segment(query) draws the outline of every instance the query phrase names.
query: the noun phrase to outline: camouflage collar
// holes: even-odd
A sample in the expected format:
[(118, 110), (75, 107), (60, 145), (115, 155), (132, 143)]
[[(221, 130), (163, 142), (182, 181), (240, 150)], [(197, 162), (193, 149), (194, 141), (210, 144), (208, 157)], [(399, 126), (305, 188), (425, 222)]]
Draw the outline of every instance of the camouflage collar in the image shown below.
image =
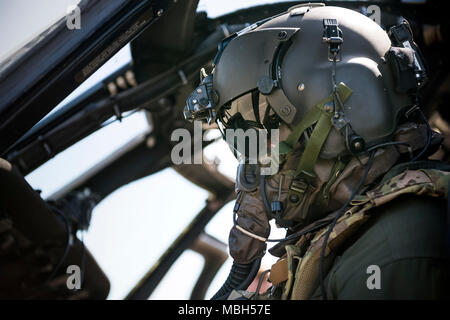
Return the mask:
[(435, 169), (441, 171), (450, 171), (450, 165), (444, 162), (435, 160), (427, 160), (425, 161), (420, 161), (401, 163), (395, 166), (388, 171), (383, 177), (381, 181), (381, 184), (405, 171), (409, 170), (430, 169)]

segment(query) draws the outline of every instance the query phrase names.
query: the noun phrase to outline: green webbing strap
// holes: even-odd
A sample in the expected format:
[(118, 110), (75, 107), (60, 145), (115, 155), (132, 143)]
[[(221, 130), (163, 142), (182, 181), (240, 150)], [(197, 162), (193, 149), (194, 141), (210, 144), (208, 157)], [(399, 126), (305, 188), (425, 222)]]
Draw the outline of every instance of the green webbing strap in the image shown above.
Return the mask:
[[(316, 125), (307, 144), (297, 167), (289, 193), (290, 200), (292, 194), (296, 194), (298, 200), (293, 202), (298, 202), (301, 198), (307, 188), (309, 179), (315, 177), (314, 167), (323, 146), (333, 126), (332, 122), (333, 110), (325, 111), (325, 105), (333, 101), (333, 93), (330, 96), (322, 100), (311, 109), (284, 142), (280, 143), (280, 153), (292, 150), (306, 129), (310, 127), (316, 122)], [(344, 83), (340, 83), (337, 89), (337, 93), (343, 103), (349, 98), (352, 92)]]
[[(292, 150), (306, 129), (310, 127), (319, 120), (322, 112), (317, 106), (314, 106), (305, 116), (299, 124), (295, 127), (293, 132), (290, 134), (284, 142), (281, 142), (280, 146), (283, 145), (283, 151), (287, 151), (286, 153)], [(280, 150), (281, 153), (281, 147)]]
[[(322, 113), (329, 114), (331, 120), (331, 114), (327, 113), (324, 109), (324, 105), (330, 102), (333, 102), (333, 93), (329, 97), (325, 98), (314, 106), (305, 116), (302, 120), (294, 129), (284, 142), (283, 140), (280, 144), (280, 153), (283, 154), (290, 152), (295, 146), (298, 141), (306, 129), (310, 127), (319, 120)], [(348, 99), (352, 92), (353, 91), (342, 82), (337, 86), (337, 91), (340, 97), (342, 102), (344, 102)]]
[(295, 175), (296, 176), (303, 172), (311, 176), (315, 176), (314, 170), (314, 166), (316, 162), (319, 155), (321, 149), (332, 127), (331, 117), (331, 113), (327, 113), (323, 112), (320, 117), (315, 127), (302, 155), (298, 166), (296, 170)]

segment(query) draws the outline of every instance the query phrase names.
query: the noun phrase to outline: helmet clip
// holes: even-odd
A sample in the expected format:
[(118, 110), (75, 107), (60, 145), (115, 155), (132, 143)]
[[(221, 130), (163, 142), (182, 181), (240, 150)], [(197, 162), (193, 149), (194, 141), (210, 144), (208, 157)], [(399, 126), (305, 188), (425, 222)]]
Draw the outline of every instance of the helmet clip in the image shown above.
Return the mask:
[(340, 53), (341, 45), (343, 42), (343, 34), (341, 30), (338, 26), (338, 21), (335, 19), (323, 19), (324, 32), (323, 33), (322, 42), (328, 44), (328, 50), (329, 48), (328, 57), (328, 61), (341, 61)]
[(211, 74), (205, 77), (200, 84), (188, 98), (186, 102), (186, 106), (184, 108), (184, 115), (185, 119), (191, 122), (195, 120), (206, 120), (209, 125), (216, 116), (216, 112), (214, 108), (218, 99), (218, 95), (216, 91), (212, 88), (213, 79)]

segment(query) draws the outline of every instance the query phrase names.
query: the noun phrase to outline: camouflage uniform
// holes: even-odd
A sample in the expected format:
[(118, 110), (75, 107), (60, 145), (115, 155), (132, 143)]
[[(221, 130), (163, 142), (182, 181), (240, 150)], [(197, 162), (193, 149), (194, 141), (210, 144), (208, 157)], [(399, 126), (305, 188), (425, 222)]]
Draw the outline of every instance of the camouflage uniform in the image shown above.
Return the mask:
[[(447, 288), (448, 280), (448, 264), (445, 239), (447, 229), (446, 218), (447, 202), (442, 200), (447, 198), (450, 173), (434, 169), (421, 170), (407, 170), (391, 178), (387, 175), (377, 187), (354, 199), (345, 214), (338, 221), (328, 240), (325, 256), (325, 264), (329, 270), (325, 282), (328, 297), (334, 299), (427, 299), (448, 297)], [(290, 245), (286, 246), (286, 255), (276, 265), (284, 265), (271, 280), (282, 290), (272, 290), (275, 294), (270, 298), (295, 299), (316, 299), (321, 297), (319, 286), (319, 260), (325, 234), (328, 227), (311, 234), (304, 236), (294, 246)], [(367, 282), (369, 276), (368, 267), (373, 265), (380, 267), (381, 288), (369, 289)]]

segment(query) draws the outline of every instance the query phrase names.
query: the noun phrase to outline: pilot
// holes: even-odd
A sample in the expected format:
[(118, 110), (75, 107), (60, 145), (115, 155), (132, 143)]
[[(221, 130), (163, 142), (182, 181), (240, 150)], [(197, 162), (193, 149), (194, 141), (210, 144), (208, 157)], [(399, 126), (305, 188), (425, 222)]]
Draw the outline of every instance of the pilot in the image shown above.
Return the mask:
[[(438, 299), (448, 297), (448, 274), (447, 197), (450, 178), (448, 164), (427, 159), (438, 148), (441, 141), (440, 135), (432, 130), (420, 108), (420, 89), (426, 80), (424, 62), (406, 21), (385, 31), (378, 24), (356, 11), (319, 4), (307, 4), (293, 7), (287, 12), (261, 21), (227, 38), (221, 43), (210, 74), (205, 74), (200, 86), (188, 97), (184, 113), (188, 120), (216, 121), (226, 138), (226, 130), (266, 132), (266, 147), (260, 147), (262, 139), (258, 140), (258, 152), (267, 152), (271, 160), (269, 165), (239, 149), (235, 139), (226, 139), (240, 159), (236, 183), (237, 198), (234, 209), (234, 224), (229, 236), (229, 250), (234, 262), (228, 279), (212, 299)], [(257, 273), (269, 242), (275, 242), (268, 252), (280, 259), (268, 270), (271, 288), (264, 292), (246, 292)], [(287, 230), (284, 239), (269, 239), (272, 218), (278, 227)]]

